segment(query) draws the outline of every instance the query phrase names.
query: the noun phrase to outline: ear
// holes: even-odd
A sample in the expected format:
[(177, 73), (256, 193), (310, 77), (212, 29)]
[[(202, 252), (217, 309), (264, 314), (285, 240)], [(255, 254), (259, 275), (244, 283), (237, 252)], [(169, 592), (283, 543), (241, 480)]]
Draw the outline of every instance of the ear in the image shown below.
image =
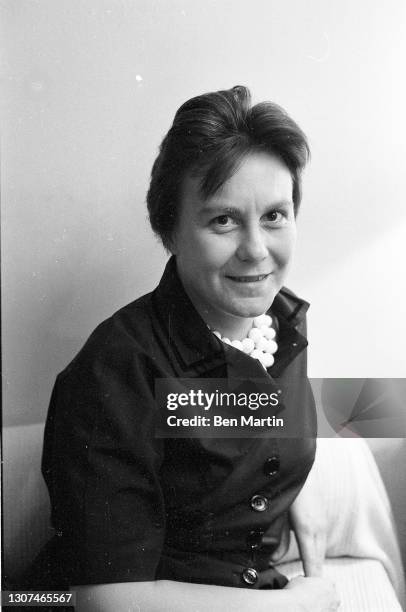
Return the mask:
[(174, 235), (169, 238), (166, 241), (164, 245), (165, 249), (172, 255), (177, 255), (177, 241), (175, 235)]
[(164, 245), (166, 249), (169, 253), (173, 255), (177, 255), (178, 251), (178, 238), (176, 228), (174, 228), (173, 231), (170, 236), (167, 237)]

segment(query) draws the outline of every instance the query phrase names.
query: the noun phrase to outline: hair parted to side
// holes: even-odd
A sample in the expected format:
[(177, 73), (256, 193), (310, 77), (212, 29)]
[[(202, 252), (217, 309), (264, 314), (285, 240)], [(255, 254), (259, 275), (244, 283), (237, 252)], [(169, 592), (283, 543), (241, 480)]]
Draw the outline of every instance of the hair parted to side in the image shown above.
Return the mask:
[(153, 165), (147, 199), (148, 210), (151, 226), (166, 248), (170, 250), (171, 241), (177, 222), (182, 182), (187, 173), (201, 177), (200, 189), (203, 199), (213, 196), (238, 168), (243, 159), (252, 151), (263, 151), (278, 156), (285, 164), (291, 173), (293, 184), (292, 196), (296, 214), (301, 198), (301, 172), (309, 159), (310, 153), (306, 137), (299, 127), (280, 106), (271, 102), (264, 102), (251, 106), (251, 97), (248, 88), (239, 85), (230, 89), (201, 95), (188, 100), (178, 109), (171, 128), (161, 143), (159, 154)]

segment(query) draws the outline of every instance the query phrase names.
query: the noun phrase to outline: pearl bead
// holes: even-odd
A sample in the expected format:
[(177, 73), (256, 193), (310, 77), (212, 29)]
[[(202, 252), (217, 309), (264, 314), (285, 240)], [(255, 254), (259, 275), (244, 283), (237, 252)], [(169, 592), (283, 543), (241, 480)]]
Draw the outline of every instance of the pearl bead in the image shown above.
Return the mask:
[(231, 340), (229, 338), (225, 337), (223, 338), (222, 339), (223, 343), (225, 343), (231, 345)]
[(260, 338), (262, 337), (262, 335), (259, 329), (254, 327), (249, 331), (248, 336), (251, 339), (255, 342)]
[(269, 327), (272, 323), (272, 319), (270, 315), (265, 314), (263, 315), (262, 316), (262, 325)]
[(242, 342), (238, 340), (235, 340), (231, 342), (231, 345), (241, 351), (243, 351), (243, 346)]
[(259, 349), (254, 349), (251, 353), (251, 355), (250, 355), (252, 358), (260, 360), (262, 355), (262, 351), (258, 350)]
[(221, 335), (219, 331), (215, 330), (217, 331), (213, 331), (213, 333), (217, 338), (221, 339)]
[(263, 351), (267, 350), (268, 343), (269, 341), (265, 338), (262, 335), (255, 343), (257, 349), (261, 351)]
[(271, 367), (273, 365), (274, 361), (274, 356), (269, 353), (264, 353), (264, 356), (262, 360), (263, 365), (267, 368)]
[(248, 337), (242, 340), (242, 347), (244, 352), (249, 354), (250, 352), (254, 350), (255, 346), (255, 344), (253, 340), (250, 338)]
[(264, 337), (271, 340), (275, 338), (276, 334), (275, 330), (272, 327), (264, 326), (265, 325), (261, 326), (260, 330)]
[(265, 324), (264, 317), (265, 315), (261, 315), (259, 316), (254, 318), (253, 323), (253, 324), (255, 328), (259, 328), (263, 325)]
[(266, 340), (266, 346), (265, 350), (270, 353), (273, 354), (277, 351), (278, 347), (277, 343), (273, 340)]

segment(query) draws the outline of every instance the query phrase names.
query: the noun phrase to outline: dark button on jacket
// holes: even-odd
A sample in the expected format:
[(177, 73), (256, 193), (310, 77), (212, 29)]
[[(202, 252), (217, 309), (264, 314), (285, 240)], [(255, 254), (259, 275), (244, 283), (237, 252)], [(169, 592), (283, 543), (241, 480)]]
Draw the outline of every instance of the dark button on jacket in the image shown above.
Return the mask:
[(264, 534), (264, 530), (259, 529), (257, 530), (253, 530), (249, 532), (247, 539), (247, 544), (249, 548), (250, 549), (254, 550), (260, 548), (262, 544), (262, 539)]
[(269, 500), (265, 497), (262, 495), (255, 495), (251, 498), (250, 503), (252, 509), (258, 512), (261, 512), (266, 511), (269, 505)]
[(252, 585), (256, 583), (258, 579), (258, 575), (256, 570), (253, 568), (246, 568), (242, 573), (242, 577), (245, 583), (251, 586)]
[[(164, 579), (254, 588), (281, 588), (287, 579), (269, 565), (269, 556), (278, 544), (289, 508), (303, 484), (314, 459), (316, 423), (313, 398), (306, 375), (305, 303), (283, 288), (275, 299), (270, 312), (277, 322), (279, 347), (274, 365), (266, 372), (257, 361), (231, 346), (226, 346), (211, 333), (192, 305), (177, 275), (176, 262), (172, 257), (157, 289), (123, 308), (96, 329), (78, 355), (58, 377), (53, 392), (46, 425), (43, 458), (43, 472), (51, 498), (53, 527), (63, 534), (51, 546), (56, 558), (42, 565), (54, 571), (58, 568), (68, 584), (91, 584)], [(160, 439), (155, 436), (155, 416), (154, 383), (157, 378), (236, 377), (279, 378), (299, 400), (297, 408), (298, 418), (302, 418), (305, 433), (302, 439), (259, 438), (255, 439), (228, 438)], [(256, 534), (256, 543), (246, 546), (252, 532)]]
[(264, 471), (267, 476), (274, 477), (278, 474), (280, 466), (280, 460), (278, 456), (272, 456), (267, 459), (264, 464)]

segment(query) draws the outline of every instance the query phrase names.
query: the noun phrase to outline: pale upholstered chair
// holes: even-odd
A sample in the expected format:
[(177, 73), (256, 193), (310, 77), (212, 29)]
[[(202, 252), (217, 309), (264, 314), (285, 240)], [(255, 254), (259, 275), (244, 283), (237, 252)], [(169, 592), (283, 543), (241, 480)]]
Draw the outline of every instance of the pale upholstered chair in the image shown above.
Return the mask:
[[(322, 484), (328, 509), (330, 524), (325, 572), (335, 579), (342, 596), (342, 612), (400, 611), (395, 592), (402, 599), (403, 593), (401, 562), (395, 534), (396, 524), (402, 552), (405, 557), (406, 505), (405, 483), (406, 445), (405, 440), (395, 439), (369, 440), (369, 447), (363, 439), (350, 440), (318, 440), (318, 452), (314, 470)], [(40, 471), (43, 425), (37, 424), (3, 429), (3, 460), (4, 578), (13, 584), (21, 573), (52, 534), (49, 522), (49, 499)], [(300, 573), (301, 568), (292, 538), (292, 546), (281, 569), (290, 576)], [(394, 521), (379, 470), (385, 483), (393, 508)], [(379, 467), (378, 471), (373, 455)]]

